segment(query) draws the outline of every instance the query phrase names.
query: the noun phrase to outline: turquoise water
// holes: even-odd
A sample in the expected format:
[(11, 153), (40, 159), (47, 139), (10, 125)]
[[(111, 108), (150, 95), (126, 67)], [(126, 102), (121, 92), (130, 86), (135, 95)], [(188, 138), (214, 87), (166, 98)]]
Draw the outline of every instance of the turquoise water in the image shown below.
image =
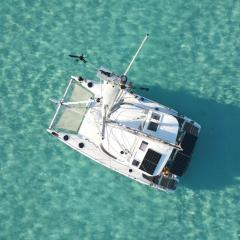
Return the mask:
[[(240, 239), (240, 161), (239, 157), (240, 85), (240, 1), (229, 0), (177, 1), (156, 0), (142, 1), (90, 0), (58, 1), (2, 0), (0, 7), (0, 147), (0, 239), (136, 239), (140, 240), (153, 239)], [(67, 58), (68, 53), (86, 53), (96, 65), (103, 65), (119, 73), (123, 72), (146, 32), (150, 33), (150, 38), (129, 74), (129, 78), (138, 85), (148, 85), (152, 91), (143, 95), (175, 108), (196, 120), (202, 125), (202, 132), (190, 168), (180, 184), (176, 194), (166, 194), (132, 181), (95, 163), (73, 151), (50, 136), (45, 132), (56, 108), (48, 101), (49, 97), (61, 97), (70, 75), (83, 75), (90, 78), (95, 76), (89, 69)]]

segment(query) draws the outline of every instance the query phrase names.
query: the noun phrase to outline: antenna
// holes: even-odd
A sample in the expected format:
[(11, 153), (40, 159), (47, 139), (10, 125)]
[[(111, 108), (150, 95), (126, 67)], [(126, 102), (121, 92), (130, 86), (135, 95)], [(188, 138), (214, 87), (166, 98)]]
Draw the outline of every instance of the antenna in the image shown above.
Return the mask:
[(139, 53), (145, 43), (149, 36), (149, 34), (146, 34), (146, 35), (139, 47), (137, 51), (133, 57), (130, 63), (124, 73), (125, 77), (126, 76), (132, 65)]

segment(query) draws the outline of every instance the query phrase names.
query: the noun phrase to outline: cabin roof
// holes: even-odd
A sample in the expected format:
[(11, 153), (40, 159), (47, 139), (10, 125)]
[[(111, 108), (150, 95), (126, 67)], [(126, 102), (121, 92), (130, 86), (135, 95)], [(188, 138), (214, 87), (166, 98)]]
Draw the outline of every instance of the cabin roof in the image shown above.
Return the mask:
[[(106, 134), (102, 144), (104, 149), (121, 161), (128, 162), (130, 166), (134, 166), (139, 169), (151, 175), (159, 173), (162, 169), (170, 155), (173, 148), (161, 142), (156, 141), (156, 139), (163, 139), (171, 143), (175, 143), (178, 130), (178, 122), (174, 117), (167, 114), (150, 111), (131, 104), (123, 104), (110, 115), (110, 120), (114, 122), (118, 122), (118, 125), (106, 124)], [(153, 122), (158, 125), (156, 130), (152, 131), (149, 127), (149, 122)], [(146, 135), (142, 135), (134, 134), (133, 129)], [(152, 135), (154, 139), (151, 138)]]

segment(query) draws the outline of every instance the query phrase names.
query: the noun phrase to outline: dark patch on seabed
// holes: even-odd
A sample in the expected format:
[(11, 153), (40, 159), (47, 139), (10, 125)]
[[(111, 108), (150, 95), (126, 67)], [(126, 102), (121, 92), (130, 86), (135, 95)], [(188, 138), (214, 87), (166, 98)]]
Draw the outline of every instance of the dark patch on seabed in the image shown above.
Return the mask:
[(216, 101), (198, 98), (184, 91), (171, 91), (163, 89), (156, 85), (157, 86), (150, 86), (150, 92), (145, 94), (146, 97), (151, 98), (154, 96), (154, 100), (169, 107), (173, 108), (196, 121), (200, 124), (202, 128), (192, 159), (190, 166), (186, 174), (182, 179), (182, 184), (194, 189), (222, 189), (230, 185), (237, 184), (236, 176), (237, 178), (240, 172), (239, 149), (239, 141), (236, 141), (236, 134), (239, 134), (240, 112), (240, 108), (235, 106), (214, 102)]

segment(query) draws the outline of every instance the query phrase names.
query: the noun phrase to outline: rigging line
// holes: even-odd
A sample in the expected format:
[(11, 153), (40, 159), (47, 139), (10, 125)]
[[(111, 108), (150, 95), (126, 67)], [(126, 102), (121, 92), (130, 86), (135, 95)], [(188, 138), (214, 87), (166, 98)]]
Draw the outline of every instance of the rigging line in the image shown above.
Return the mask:
[[(118, 143), (121, 148), (122, 146), (122, 149), (128, 149), (126, 147), (119, 142), (118, 138), (116, 138), (116, 136), (114, 134), (114, 130), (112, 127), (109, 133), (108, 139), (111, 137), (109, 137), (111, 133), (112, 137), (113, 135), (114, 140)], [(108, 140), (109, 145), (108, 147), (111, 147), (118, 155), (119, 153), (114, 146), (110, 143), (109, 142)]]
[(98, 133), (101, 134), (101, 129), (100, 131), (101, 127), (101, 126), (100, 122), (101, 124), (100, 118), (95, 115), (93, 115), (93, 121), (96, 122), (96, 126), (98, 130)]
[(107, 134), (107, 138), (108, 150), (110, 146), (111, 146), (109, 142), (109, 137), (111, 133), (111, 131), (110, 133), (111, 129), (110, 130), (109, 132), (109, 130), (106, 125)]
[(116, 134), (115, 136), (113, 132), (112, 135), (116, 143), (123, 149), (127, 149), (128, 148), (124, 146), (126, 145), (120, 143), (117, 137), (116, 138)]
[(127, 146), (131, 145), (127, 142), (127, 137), (125, 140), (124, 133), (122, 130), (121, 133), (120, 137), (122, 140), (122, 148), (123, 146), (124, 150), (128, 150), (129, 151)]
[[(137, 104), (132, 103), (128, 102), (121, 102), (123, 103), (117, 102), (119, 103), (114, 104), (112, 108), (111, 107), (111, 111), (108, 115), (108, 117), (113, 113), (117, 111), (122, 105), (128, 105), (136, 107), (144, 110), (148, 110), (149, 112), (149, 109), (152, 109), (150, 108), (148, 108), (146, 109), (146, 106), (142, 104), (141, 103), (137, 105)], [(134, 108), (130, 108), (128, 109), (132, 109)]]
[(124, 99), (135, 99), (137, 97), (133, 96), (135, 97), (126, 97), (125, 95)]
[[(121, 132), (121, 136), (123, 144), (121, 144), (119, 139), (112, 133), (112, 134), (114, 138), (114, 139), (122, 149), (127, 149), (130, 153), (130, 151), (127, 146), (131, 145), (130, 144), (129, 142), (126, 143), (124, 139), (126, 138), (123, 136), (123, 132)], [(127, 111), (125, 110), (123, 110), (123, 111), (119, 113), (118, 112), (118, 116), (117, 115), (116, 120), (121, 113), (122, 114), (122, 112), (125, 112)], [(112, 130), (113, 132), (113, 129)]]
[(101, 89), (103, 89), (102, 84), (103, 86), (103, 79), (102, 81), (101, 77), (99, 77), (100, 83), (100, 95), (102, 99), (103, 93), (102, 95), (103, 90)]
[(123, 143), (124, 148), (128, 150), (129, 151), (128, 147), (126, 146), (130, 146), (130, 142), (129, 142), (127, 137), (124, 137), (124, 133), (125, 132), (121, 131), (121, 135), (122, 141), (124, 144)]
[(120, 91), (117, 96), (115, 102), (118, 103), (120, 101), (122, 101), (120, 100), (124, 98), (122, 97), (125, 93), (125, 91), (124, 90), (120, 90)]
[[(111, 133), (110, 133), (113, 137), (116, 142), (117, 143), (118, 143), (121, 148), (123, 149), (126, 147), (120, 143), (118, 139), (114, 133), (114, 129), (112, 127), (111, 129)], [(110, 145), (112, 146), (112, 150), (113, 148), (117, 154), (118, 153), (114, 147), (115, 146)]]
[[(110, 137), (110, 134), (112, 134), (113, 129), (108, 130), (108, 128), (107, 130), (107, 134), (108, 144), (108, 149), (112, 148), (113, 150), (114, 148), (109, 141)], [(110, 166), (112, 166), (112, 159), (110, 159)], [(117, 153), (116, 149), (115, 152)], [(107, 126), (105, 127), (107, 128)]]
[[(115, 119), (117, 119), (122, 112), (119, 112), (116, 117)], [(117, 141), (120, 146), (122, 147), (123, 146), (124, 148), (128, 148), (126, 147), (125, 146), (121, 144)], [(113, 132), (113, 129), (112, 130)]]
[[(116, 115), (115, 120), (118, 118), (121, 113), (121, 110), (118, 114), (117, 112), (117, 117)], [(108, 119), (110, 118), (111, 112), (110, 115), (109, 114)], [(117, 110), (113, 112), (115, 112), (120, 108), (116, 109)]]
[[(130, 150), (131, 154), (132, 152), (131, 157), (133, 156), (133, 151), (136, 147), (140, 138), (141, 137), (137, 136), (136, 137), (133, 144), (132, 145), (131, 149)], [(129, 158), (128, 161), (130, 160)]]

